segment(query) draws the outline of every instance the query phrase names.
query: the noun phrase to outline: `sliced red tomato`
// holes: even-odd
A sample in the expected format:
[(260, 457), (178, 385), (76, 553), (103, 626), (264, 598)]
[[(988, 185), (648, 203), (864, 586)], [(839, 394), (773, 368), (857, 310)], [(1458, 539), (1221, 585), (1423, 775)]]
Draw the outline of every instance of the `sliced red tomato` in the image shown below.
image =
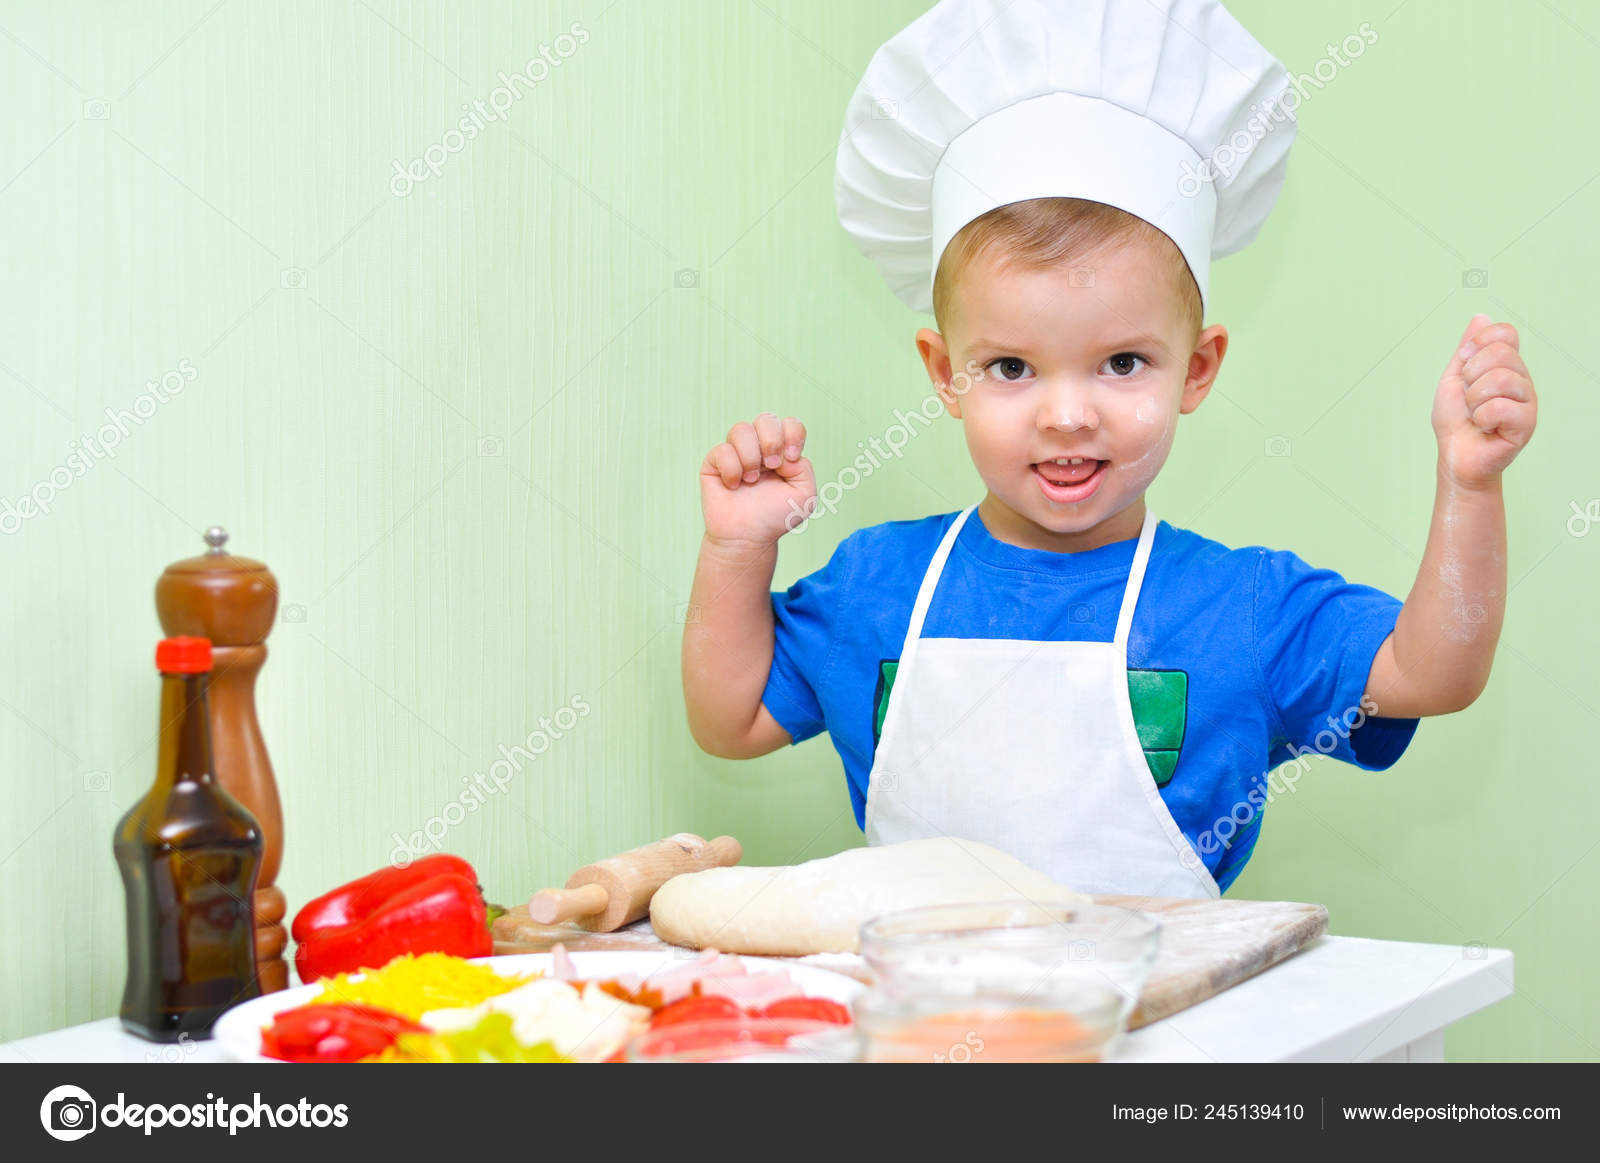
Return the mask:
[(426, 1031), (423, 1026), (394, 1013), (366, 1005), (340, 1003), (307, 1005), (277, 1013), (272, 1024), (262, 1030), (262, 1052), (265, 1056), (294, 1062), (353, 1062), (386, 1049), (403, 1033)]
[(687, 997), (663, 1007), (655, 1013), (650, 1024), (652, 1029), (683, 1022), (722, 1019), (735, 1019), (745, 1016), (739, 1006), (728, 998), (712, 997)]
[(845, 1006), (829, 999), (808, 997), (792, 997), (777, 1001), (760, 1010), (751, 1010), (752, 1016), (766, 1018), (806, 1019), (839, 1024), (849, 1024), (851, 1020), (850, 1012)]

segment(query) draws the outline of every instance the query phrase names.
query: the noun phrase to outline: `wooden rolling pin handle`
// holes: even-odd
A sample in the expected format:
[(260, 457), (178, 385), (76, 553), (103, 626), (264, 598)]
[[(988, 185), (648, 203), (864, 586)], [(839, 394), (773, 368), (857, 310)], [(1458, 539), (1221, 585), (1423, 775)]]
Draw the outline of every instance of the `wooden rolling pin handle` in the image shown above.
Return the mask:
[(726, 835), (714, 838), (708, 845), (713, 857), (713, 867), (730, 867), (738, 864), (742, 857), (742, 846), (734, 837)]
[(552, 889), (538, 892), (530, 899), (528, 910), (530, 918), (541, 924), (552, 925), (606, 911), (610, 900), (609, 894), (603, 886), (598, 884), (588, 884), (574, 889)]

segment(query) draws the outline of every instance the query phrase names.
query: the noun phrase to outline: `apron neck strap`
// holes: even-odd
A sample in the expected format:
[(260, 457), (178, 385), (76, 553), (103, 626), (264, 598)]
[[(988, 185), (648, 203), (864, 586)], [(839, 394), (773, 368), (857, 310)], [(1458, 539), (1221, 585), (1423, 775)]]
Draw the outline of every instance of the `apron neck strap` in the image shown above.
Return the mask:
[(914, 652), (916, 642), (920, 639), (926, 615), (943, 569), (960, 531), (977, 507), (975, 503), (960, 513), (942, 539), (920, 585), (913, 609), (907, 634), (901, 653), (901, 665), (904, 665), (910, 654)]
[[(944, 535), (921, 582), (900, 656), (900, 666), (906, 667), (921, 636), (926, 616), (943, 569), (962, 528), (978, 506), (974, 504), (961, 512)], [(1147, 506), (1145, 516), (1122, 601), (1113, 642), (1120, 648), (1126, 648), (1133, 615), (1141, 589), (1159, 520)]]
[(1119, 648), (1125, 651), (1131, 628), (1132, 619), (1141, 589), (1152, 547), (1158, 520), (1147, 505), (1144, 520), (1128, 578), (1113, 641)]

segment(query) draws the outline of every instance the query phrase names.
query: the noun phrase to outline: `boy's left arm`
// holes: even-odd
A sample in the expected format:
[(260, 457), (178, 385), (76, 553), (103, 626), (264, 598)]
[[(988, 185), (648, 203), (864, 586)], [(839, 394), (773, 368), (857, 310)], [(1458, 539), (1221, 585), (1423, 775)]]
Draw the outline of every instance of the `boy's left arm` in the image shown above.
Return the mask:
[(1431, 419), (1438, 442), (1437, 490), (1429, 537), (1420, 570), (1392, 631), (1374, 658), (1365, 690), (1380, 717), (1410, 718), (1455, 712), (1471, 704), (1486, 685), (1503, 620), (1507, 574), (1505, 518), (1500, 475), (1532, 437), (1538, 406), (1531, 378), (1519, 352), (1516, 327), (1475, 314), (1438, 387)]

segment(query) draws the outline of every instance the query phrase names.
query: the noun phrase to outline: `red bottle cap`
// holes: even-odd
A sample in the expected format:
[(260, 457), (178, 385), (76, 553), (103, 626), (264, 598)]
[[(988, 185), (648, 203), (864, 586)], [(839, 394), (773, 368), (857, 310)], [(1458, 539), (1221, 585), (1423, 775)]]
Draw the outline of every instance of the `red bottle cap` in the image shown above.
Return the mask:
[(156, 664), (159, 672), (166, 674), (192, 674), (209, 672), (212, 668), (212, 645), (209, 639), (201, 637), (181, 636), (160, 640), (156, 652)]

